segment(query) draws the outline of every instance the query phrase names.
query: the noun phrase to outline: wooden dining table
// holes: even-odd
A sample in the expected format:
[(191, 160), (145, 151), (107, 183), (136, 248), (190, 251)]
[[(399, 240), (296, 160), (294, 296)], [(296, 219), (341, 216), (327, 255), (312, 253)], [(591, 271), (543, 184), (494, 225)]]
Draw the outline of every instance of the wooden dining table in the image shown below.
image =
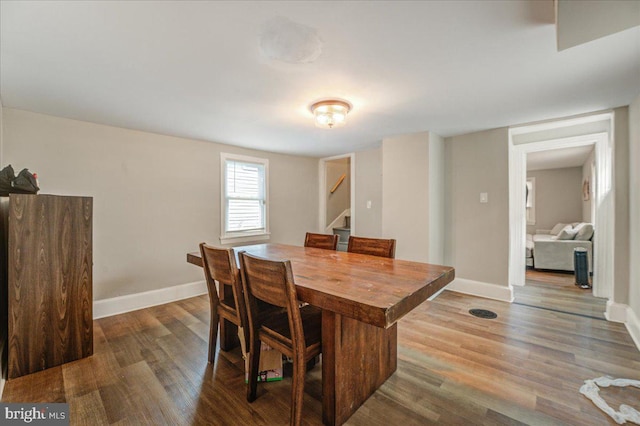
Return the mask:
[[(245, 251), (253, 255), (273, 260), (291, 260), (298, 299), (322, 309), (322, 407), (323, 423), (327, 425), (342, 425), (397, 369), (397, 321), (451, 282), (456, 274), (453, 267), (444, 266), (344, 252), (279, 244), (258, 244), (235, 247), (235, 252)], [(226, 324), (221, 330), (221, 349), (228, 350), (232, 337)], [(202, 266), (202, 260), (199, 252), (187, 253), (187, 262)]]

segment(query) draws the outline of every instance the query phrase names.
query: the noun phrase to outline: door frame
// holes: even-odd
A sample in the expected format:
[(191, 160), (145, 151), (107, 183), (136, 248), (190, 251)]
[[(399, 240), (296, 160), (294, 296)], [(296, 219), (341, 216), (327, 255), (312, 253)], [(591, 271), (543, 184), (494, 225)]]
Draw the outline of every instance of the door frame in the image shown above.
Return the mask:
[[(595, 195), (596, 199), (596, 213), (593, 264), (593, 296), (611, 299), (613, 295), (614, 269), (614, 225), (615, 215), (613, 175), (613, 145), (612, 130), (582, 135), (518, 144), (514, 144), (511, 128), (509, 135), (509, 177), (510, 233), (509, 286), (524, 286), (526, 265), (525, 266), (526, 215), (525, 206), (526, 160), (527, 153), (555, 149), (591, 145), (595, 145), (596, 179)], [(604, 115), (604, 120), (611, 120), (609, 129), (613, 129), (613, 113)], [(585, 117), (585, 122), (591, 122), (598, 118), (603, 119), (603, 114), (595, 117)], [(542, 130), (534, 127), (531, 133)], [(520, 134), (525, 133), (520, 129)]]

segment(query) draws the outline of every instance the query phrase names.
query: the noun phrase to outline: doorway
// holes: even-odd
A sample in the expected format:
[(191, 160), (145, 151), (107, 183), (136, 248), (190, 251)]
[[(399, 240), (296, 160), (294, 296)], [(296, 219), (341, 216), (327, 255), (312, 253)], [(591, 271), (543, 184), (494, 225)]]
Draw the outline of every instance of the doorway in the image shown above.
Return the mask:
[(319, 192), (320, 196), (319, 203), (319, 232), (327, 234), (337, 233), (340, 237), (339, 247), (345, 244), (349, 235), (354, 234), (356, 221), (355, 216), (355, 153), (325, 158), (319, 160)]
[[(595, 145), (595, 172), (598, 177), (595, 187), (595, 228), (597, 236), (593, 242), (594, 263), (593, 268), (593, 296), (609, 299), (612, 295), (613, 273), (613, 227), (614, 211), (612, 181), (613, 170), (612, 161), (612, 142), (611, 134), (613, 113), (607, 113), (573, 119), (510, 129), (509, 135), (510, 211), (510, 247), (509, 276), (510, 286), (524, 286), (526, 282), (525, 277), (526, 228), (526, 154), (553, 149), (567, 148), (591, 145)], [(578, 132), (580, 128), (600, 131), (573, 136), (556, 137)]]

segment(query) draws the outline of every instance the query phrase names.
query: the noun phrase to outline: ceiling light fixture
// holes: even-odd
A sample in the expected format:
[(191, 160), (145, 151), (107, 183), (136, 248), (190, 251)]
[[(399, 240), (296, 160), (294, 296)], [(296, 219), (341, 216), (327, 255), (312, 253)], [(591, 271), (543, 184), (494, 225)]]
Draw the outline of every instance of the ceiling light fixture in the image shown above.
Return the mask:
[(316, 102), (310, 106), (310, 110), (314, 114), (317, 127), (328, 128), (332, 128), (336, 126), (344, 125), (346, 122), (346, 117), (352, 106), (348, 102), (332, 99), (330, 100), (325, 100)]

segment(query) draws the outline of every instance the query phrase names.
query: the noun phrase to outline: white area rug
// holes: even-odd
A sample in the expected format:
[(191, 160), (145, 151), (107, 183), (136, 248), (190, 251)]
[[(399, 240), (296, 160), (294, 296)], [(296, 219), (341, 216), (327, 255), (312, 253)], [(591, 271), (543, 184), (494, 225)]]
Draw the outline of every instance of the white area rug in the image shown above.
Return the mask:
[(640, 412), (630, 406), (623, 404), (619, 407), (619, 411), (616, 411), (607, 404), (599, 394), (600, 387), (607, 387), (611, 386), (622, 387), (631, 386), (640, 388), (640, 381), (636, 380), (622, 379), (614, 379), (610, 377), (600, 377), (592, 380), (585, 380), (585, 384), (580, 388), (580, 392), (589, 399), (604, 412), (613, 418), (619, 424), (623, 424), (628, 421), (640, 425)]

